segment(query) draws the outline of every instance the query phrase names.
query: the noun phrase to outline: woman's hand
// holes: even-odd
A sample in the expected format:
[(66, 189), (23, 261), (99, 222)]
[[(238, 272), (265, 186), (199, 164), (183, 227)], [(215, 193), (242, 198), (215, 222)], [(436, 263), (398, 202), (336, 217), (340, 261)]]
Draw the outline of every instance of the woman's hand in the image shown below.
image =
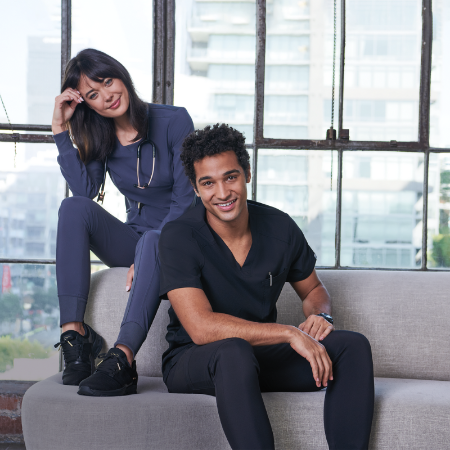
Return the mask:
[(72, 117), (77, 105), (84, 101), (79, 91), (71, 88), (67, 88), (66, 90), (55, 98), (55, 104), (52, 121), (52, 130), (53, 134), (57, 134), (67, 130), (66, 124), (70, 119)]
[(126, 292), (128, 292), (130, 291), (134, 276), (134, 264), (132, 264), (129, 269), (127, 275), (126, 288)]

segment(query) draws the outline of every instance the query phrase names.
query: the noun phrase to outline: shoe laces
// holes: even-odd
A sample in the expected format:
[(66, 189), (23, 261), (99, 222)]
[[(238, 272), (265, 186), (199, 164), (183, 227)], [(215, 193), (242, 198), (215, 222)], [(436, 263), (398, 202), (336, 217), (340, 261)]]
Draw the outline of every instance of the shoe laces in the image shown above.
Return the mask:
[(83, 349), (83, 343), (74, 336), (66, 336), (63, 338), (61, 338), (59, 342), (54, 345), (54, 347), (60, 349), (62, 348), (63, 352), (64, 361), (66, 366), (71, 363), (77, 360), (81, 356)]
[(108, 373), (112, 377), (118, 372), (122, 370), (125, 366), (118, 355), (113, 353), (107, 352), (109, 353), (103, 353), (99, 355), (100, 361), (96, 367), (96, 371), (100, 371)]

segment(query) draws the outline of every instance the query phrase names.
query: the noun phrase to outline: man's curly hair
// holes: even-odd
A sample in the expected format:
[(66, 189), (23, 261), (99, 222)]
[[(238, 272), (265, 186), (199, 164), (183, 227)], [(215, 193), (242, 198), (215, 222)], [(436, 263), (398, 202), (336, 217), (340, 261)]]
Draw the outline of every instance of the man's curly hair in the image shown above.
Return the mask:
[(212, 126), (207, 125), (203, 130), (197, 129), (186, 137), (182, 145), (181, 158), (186, 174), (193, 186), (196, 186), (196, 176), (194, 167), (194, 163), (202, 159), (207, 156), (211, 156), (231, 150), (235, 152), (239, 163), (243, 169), (246, 175), (250, 169), (249, 154), (245, 147), (245, 137), (237, 130), (223, 123), (220, 126), (218, 123)]

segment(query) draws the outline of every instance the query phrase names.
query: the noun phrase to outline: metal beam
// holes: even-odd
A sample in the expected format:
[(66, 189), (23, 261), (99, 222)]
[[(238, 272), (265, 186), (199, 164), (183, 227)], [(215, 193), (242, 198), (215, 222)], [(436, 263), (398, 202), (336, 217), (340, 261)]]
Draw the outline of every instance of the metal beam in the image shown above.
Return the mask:
[(5, 134), (0, 133), (0, 142), (6, 142), (29, 143), (54, 143), (53, 135), (36, 134), (30, 134), (8, 133), (3, 133)]
[(61, 0), (61, 83), (64, 77), (66, 67), (71, 57), (71, 31), (71, 0)]
[(343, 150), (339, 148), (338, 153), (338, 174), (337, 179), (336, 218), (335, 243), (335, 267), (340, 268), (341, 264), (340, 260), (341, 248), (341, 226), (342, 204), (342, 184), (343, 162)]
[(422, 255), (421, 268), (426, 271), (427, 268), (427, 245), (428, 229), (427, 225), (428, 209), (428, 184), (429, 176), (428, 178), (429, 168), (429, 151), (426, 151), (424, 155), (424, 169), (423, 192), (423, 203), (422, 220), (423, 224), (422, 231)]
[(339, 98), (339, 111), (338, 134), (338, 138), (341, 139), (341, 133), (343, 126), (343, 113), (344, 91), (344, 77), (345, 57), (346, 35), (346, 5), (345, 0), (341, 0), (341, 35), (340, 58), (340, 75)]
[(153, 0), (153, 96), (152, 103), (164, 104), (164, 99), (165, 63), (165, 13), (166, 9), (164, 0)]
[(175, 9), (176, 7), (175, 0), (166, 0), (166, 10), (165, 17), (166, 15), (165, 28), (165, 81), (164, 104), (173, 105), (174, 99), (174, 71), (175, 49)]
[(265, 71), (265, 58), (266, 36), (266, 0), (257, 0), (256, 7), (256, 44), (255, 77), (254, 115), (253, 138), (253, 166), (252, 189), (252, 199), (256, 200), (257, 194), (257, 175), (258, 153), (258, 142), (263, 140), (264, 114), (264, 93)]
[(258, 140), (256, 143), (259, 148), (284, 149), (306, 149), (315, 150), (313, 149), (323, 150), (340, 149), (353, 151), (366, 150), (400, 151), (423, 152), (427, 149), (419, 142), (415, 141), (411, 142), (383, 141), (366, 141), (332, 140), (306, 140), (284, 139), (278, 139), (264, 138)]
[(432, 4), (431, 0), (423, 0), (422, 7), (422, 31), (421, 62), (419, 106), (419, 134), (418, 139), (425, 148), (429, 148), (430, 102), (431, 68), (433, 27), (432, 16)]
[(38, 125), (18, 124), (14, 124), (10, 125), (8, 124), (0, 123), (0, 130), (11, 130), (11, 126), (13, 127), (14, 131), (32, 131), (51, 132), (52, 130), (51, 126), (47, 125)]

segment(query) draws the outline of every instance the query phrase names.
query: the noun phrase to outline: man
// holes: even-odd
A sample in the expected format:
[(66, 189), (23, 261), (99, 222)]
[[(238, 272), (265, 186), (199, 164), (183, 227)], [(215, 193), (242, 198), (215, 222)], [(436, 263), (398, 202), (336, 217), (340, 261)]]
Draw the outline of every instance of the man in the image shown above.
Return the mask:
[[(164, 380), (170, 392), (215, 394), (222, 427), (233, 450), (274, 449), (274, 439), (261, 394), (268, 391), (314, 391), (327, 387), (324, 411), (325, 432), (330, 449), (364, 449), (368, 447), (373, 412), (374, 394), (372, 357), (369, 343), (362, 334), (346, 331), (335, 331), (332, 324), (330, 298), (317, 276), (314, 268), (316, 258), (299, 228), (288, 215), (274, 208), (247, 200), (246, 184), (250, 182), (249, 157), (242, 134), (230, 127), (218, 125), (194, 132), (185, 139), (181, 156), (186, 173), (202, 203), (164, 227), (159, 243), (161, 266), (161, 295), (168, 298), (172, 304), (167, 336), (169, 348), (163, 356), (163, 370)], [(303, 310), (308, 319), (297, 328), (276, 323), (276, 302), (286, 281), (290, 282), (303, 303)]]

